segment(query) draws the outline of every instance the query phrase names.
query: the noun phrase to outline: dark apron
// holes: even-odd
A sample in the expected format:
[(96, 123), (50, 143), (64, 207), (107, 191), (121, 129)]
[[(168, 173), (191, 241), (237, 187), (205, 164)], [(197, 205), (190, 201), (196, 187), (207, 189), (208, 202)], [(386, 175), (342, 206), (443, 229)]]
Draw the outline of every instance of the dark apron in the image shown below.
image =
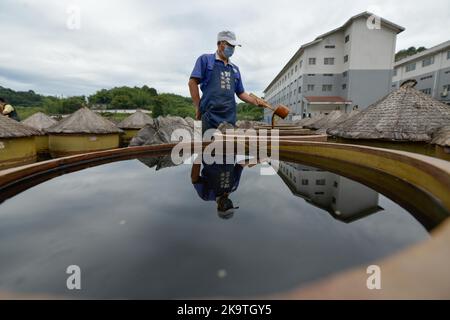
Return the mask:
[(232, 191), (235, 181), (234, 170), (235, 164), (215, 164), (205, 165), (202, 171), (202, 175), (206, 180), (206, 190), (213, 190), (216, 197)]
[(211, 128), (217, 128), (222, 122), (226, 122), (235, 125), (236, 121), (236, 114), (235, 87), (236, 76), (231, 65), (229, 63), (226, 67), (222, 62), (216, 62), (214, 66), (210, 80), (205, 89), (206, 97), (209, 102), (207, 106), (203, 106), (202, 116)]

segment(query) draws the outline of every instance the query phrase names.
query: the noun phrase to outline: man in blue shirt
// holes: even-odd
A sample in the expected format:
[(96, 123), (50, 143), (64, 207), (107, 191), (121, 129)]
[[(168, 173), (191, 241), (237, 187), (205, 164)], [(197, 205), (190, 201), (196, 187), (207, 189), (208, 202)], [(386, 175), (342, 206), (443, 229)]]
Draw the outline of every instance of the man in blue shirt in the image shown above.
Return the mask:
[[(239, 69), (235, 64), (231, 63), (230, 58), (233, 54), (236, 46), (240, 46), (236, 40), (235, 34), (230, 31), (223, 31), (218, 34), (217, 41), (217, 51), (212, 54), (204, 54), (197, 59), (188, 84), (191, 96), (196, 109), (196, 120), (202, 120), (202, 131), (204, 132), (208, 129), (218, 127), (220, 123), (225, 122), (235, 125), (236, 121), (236, 107), (235, 94), (243, 101), (251, 104), (258, 105), (258, 100), (246, 93), (243, 86), (241, 75)], [(198, 84), (202, 92), (202, 98), (200, 96)]]
[(221, 164), (216, 163), (210, 164), (205, 164), (203, 161), (203, 168), (200, 175), (200, 164), (194, 164), (191, 173), (191, 179), (194, 187), (199, 197), (205, 201), (216, 201), (217, 205), (217, 211), (219, 217), (227, 219), (233, 216), (235, 207), (229, 196), (233, 192), (238, 188), (244, 164), (237, 163)]
[(251, 167), (256, 164), (251, 164), (249, 159), (237, 162), (236, 155), (233, 154), (231, 163), (227, 163), (226, 159), (227, 155), (223, 155), (223, 164), (216, 163), (208, 164), (202, 161), (203, 169), (201, 169), (201, 163), (194, 163), (191, 172), (191, 181), (199, 197), (205, 201), (215, 201), (217, 205), (217, 212), (219, 217), (225, 219), (231, 218), (234, 214), (234, 209), (239, 208), (234, 206), (232, 200), (229, 198), (230, 194), (237, 190), (244, 167)]

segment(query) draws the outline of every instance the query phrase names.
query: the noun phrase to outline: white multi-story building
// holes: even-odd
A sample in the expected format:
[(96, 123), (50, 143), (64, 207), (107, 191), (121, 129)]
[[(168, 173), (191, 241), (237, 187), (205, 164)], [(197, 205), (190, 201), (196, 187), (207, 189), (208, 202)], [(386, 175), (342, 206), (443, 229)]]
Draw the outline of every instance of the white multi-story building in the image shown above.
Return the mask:
[(436, 99), (448, 104), (450, 104), (450, 40), (411, 56), (398, 61), (394, 65), (394, 73), (392, 83), (392, 90), (397, 89), (405, 80), (413, 79), (417, 81), (416, 89), (420, 90)]
[(294, 163), (281, 161), (277, 164), (279, 168), (278, 173), (294, 195), (301, 197), (310, 203), (328, 212), (336, 219), (346, 222), (351, 222), (382, 210), (378, 204), (379, 200), (379, 194), (375, 191), (359, 183), (333, 173), (321, 170), (316, 168)]
[[(352, 17), (341, 27), (319, 36), (312, 42), (302, 45), (264, 91), (265, 100), (274, 105), (283, 104), (289, 107), (291, 111), (290, 117), (294, 119), (306, 116), (310, 117), (320, 113), (328, 113), (333, 110), (350, 111), (356, 107), (361, 109), (366, 107), (390, 92), (391, 87), (397, 34), (402, 32), (404, 28), (367, 12)], [(270, 113), (266, 111), (265, 116), (267, 122), (270, 118)]]

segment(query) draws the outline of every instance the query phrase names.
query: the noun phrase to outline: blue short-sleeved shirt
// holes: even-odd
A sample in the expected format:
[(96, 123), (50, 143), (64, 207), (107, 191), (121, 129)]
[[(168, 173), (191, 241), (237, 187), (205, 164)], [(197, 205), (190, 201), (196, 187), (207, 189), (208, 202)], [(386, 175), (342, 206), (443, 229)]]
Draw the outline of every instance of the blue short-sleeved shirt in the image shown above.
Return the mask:
[(239, 95), (245, 91), (242, 82), (242, 78), (238, 67), (231, 62), (226, 64), (218, 58), (217, 54), (204, 54), (198, 58), (192, 72), (191, 77), (199, 80), (202, 96), (200, 102), (200, 111), (202, 115), (208, 123), (210, 127), (216, 128), (222, 122), (227, 122), (235, 125), (236, 117), (236, 107), (235, 94)]
[[(200, 88), (203, 93), (209, 79), (208, 78), (209, 74), (211, 70), (207, 70), (212, 68), (214, 63), (218, 62), (219, 63), (224, 64), (224, 62), (217, 58), (217, 53), (212, 54), (203, 54), (197, 59), (190, 77), (199, 79)], [(235, 91), (236, 94), (239, 95), (244, 92), (245, 92), (243, 84), (241, 75), (238, 67), (233, 63), (229, 62), (230, 67), (234, 67), (234, 71), (238, 74), (238, 81), (236, 82)]]
[(242, 165), (238, 164), (217, 164), (205, 165), (199, 178), (198, 182), (194, 183), (193, 185), (199, 196), (201, 198), (206, 201), (215, 201), (217, 197), (225, 193), (230, 193), (235, 191), (238, 187), (243, 169)]

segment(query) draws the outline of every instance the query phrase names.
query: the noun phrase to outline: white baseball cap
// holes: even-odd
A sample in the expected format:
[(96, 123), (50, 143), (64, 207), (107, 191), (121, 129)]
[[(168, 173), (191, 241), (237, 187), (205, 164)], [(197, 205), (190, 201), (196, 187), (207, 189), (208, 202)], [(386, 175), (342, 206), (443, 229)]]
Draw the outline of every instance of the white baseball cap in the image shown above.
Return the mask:
[(225, 41), (229, 43), (230, 45), (235, 46), (240, 46), (242, 45), (237, 42), (235, 33), (231, 31), (222, 31), (220, 32), (219, 32), (217, 37), (217, 41)]

